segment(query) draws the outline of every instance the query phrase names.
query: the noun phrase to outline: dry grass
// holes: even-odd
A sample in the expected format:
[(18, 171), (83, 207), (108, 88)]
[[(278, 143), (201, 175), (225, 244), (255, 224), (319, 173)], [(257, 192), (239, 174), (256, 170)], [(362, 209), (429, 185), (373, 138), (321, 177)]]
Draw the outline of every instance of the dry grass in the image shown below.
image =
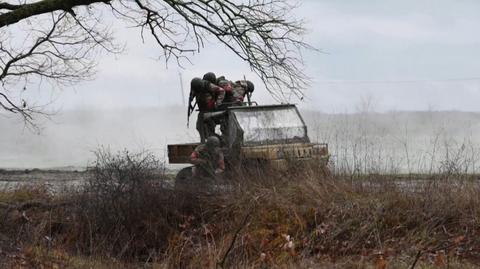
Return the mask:
[(0, 203), (19, 203), (26, 202), (39, 199), (44, 200), (49, 200), (50, 196), (48, 192), (46, 187), (42, 185), (37, 185), (35, 186), (28, 186), (21, 188), (15, 188), (10, 191), (6, 190), (0, 192)]
[[(24, 195), (22, 190), (0, 194), (1, 202), (12, 205), (0, 212), (4, 219), (0, 232), (22, 250), (16, 252), (25, 264), (35, 267), (54, 268), (53, 264), (59, 264), (60, 268), (136, 268), (146, 266), (153, 268), (384, 268), (407, 268), (416, 262), (418, 268), (474, 268), (480, 257), (480, 190), (477, 181), (460, 179), (431, 179), (411, 184), (390, 180), (381, 180), (381, 176), (353, 180), (349, 178), (323, 177), (315, 168), (288, 174), (270, 173), (247, 178), (232, 179), (234, 187), (227, 190), (197, 193), (177, 192), (162, 185), (156, 168), (157, 163), (147, 155), (130, 156), (118, 159), (105, 158), (97, 166), (98, 170), (94, 179), (83, 191), (51, 197), (41, 192)], [(14, 205), (21, 205), (28, 200), (41, 201), (52, 206), (34, 206), (18, 211)]]
[[(445, 253), (446, 257), (477, 258), (480, 244), (478, 237), (480, 216), (479, 205), (479, 190), (475, 183), (464, 182), (454, 185), (449, 182), (438, 182), (421, 186), (416, 189), (407, 189), (388, 183), (383, 184), (376, 181), (348, 182), (336, 179), (317, 178), (310, 173), (295, 176), (278, 178), (274, 180), (262, 181), (258, 178), (253, 182), (248, 182), (238, 187), (234, 193), (229, 193), (221, 203), (225, 208), (218, 208), (216, 213), (204, 227), (185, 231), (170, 244), (178, 248), (171, 248), (168, 257), (173, 260), (170, 264), (193, 268), (201, 263), (206, 269), (224, 260), (227, 267), (244, 263), (260, 267), (266, 265), (273, 267), (291, 263), (296, 263), (314, 257), (320, 260), (334, 260), (346, 257), (366, 257), (370, 262), (380, 257), (388, 258), (406, 255), (412, 263), (419, 250), (421, 261), (439, 253)], [(236, 234), (236, 239), (226, 260), (225, 254)], [(193, 237), (200, 241), (191, 242)]]

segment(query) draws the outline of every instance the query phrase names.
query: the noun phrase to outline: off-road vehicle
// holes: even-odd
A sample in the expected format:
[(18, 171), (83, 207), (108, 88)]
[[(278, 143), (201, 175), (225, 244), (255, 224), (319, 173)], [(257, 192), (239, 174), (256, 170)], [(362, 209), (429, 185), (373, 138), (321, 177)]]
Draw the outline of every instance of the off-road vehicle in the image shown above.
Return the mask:
[[(224, 152), (226, 167), (225, 175), (229, 175), (243, 171), (250, 171), (253, 165), (257, 169), (267, 169), (288, 170), (291, 166), (306, 165), (318, 166), (326, 172), (329, 156), (327, 143), (316, 144), (311, 142), (308, 136), (307, 127), (296, 106), (291, 104), (281, 104), (283, 105), (249, 106), (239, 106), (227, 107), (225, 110), (203, 114), (205, 119), (214, 119), (220, 129), (223, 153)], [(168, 144), (168, 156), (170, 164), (188, 164), (192, 152), (200, 143)], [(183, 184), (192, 178), (191, 167), (186, 167), (177, 174), (176, 185)]]

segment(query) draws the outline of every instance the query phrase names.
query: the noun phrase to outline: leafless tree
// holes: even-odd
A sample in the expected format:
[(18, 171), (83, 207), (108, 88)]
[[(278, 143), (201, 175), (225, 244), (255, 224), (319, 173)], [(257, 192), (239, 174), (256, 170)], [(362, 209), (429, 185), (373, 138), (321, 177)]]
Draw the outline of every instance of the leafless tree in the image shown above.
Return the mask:
[(290, 0), (98, 0), (12, 0), (0, 1), (0, 105), (4, 110), (22, 115), (27, 122), (31, 122), (33, 113), (42, 111), (37, 106), (27, 103), (18, 96), (18, 92), (22, 90), (21, 82), (38, 79), (63, 85), (91, 79), (95, 73), (96, 57), (102, 51), (117, 53), (122, 49), (115, 43), (111, 32), (104, 21), (105, 13), (110, 11), (115, 18), (140, 29), (142, 40), (148, 33), (162, 49), (165, 60), (175, 59), (179, 65), (203, 48), (207, 40), (214, 39), (221, 43), (250, 65), (251, 69), (260, 77), (274, 97), (280, 98), (287, 93), (301, 98), (308, 81), (303, 71), (302, 50), (312, 48), (301, 39), (305, 33), (302, 21), (295, 19), (290, 12), (298, 5)]

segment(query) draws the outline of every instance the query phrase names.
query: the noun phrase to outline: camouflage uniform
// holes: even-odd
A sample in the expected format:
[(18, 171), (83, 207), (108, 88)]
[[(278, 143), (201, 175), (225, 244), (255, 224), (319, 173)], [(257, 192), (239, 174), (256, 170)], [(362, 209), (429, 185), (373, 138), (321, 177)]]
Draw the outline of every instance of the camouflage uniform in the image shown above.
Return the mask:
[(236, 81), (232, 89), (232, 101), (237, 105), (243, 105), (244, 100), (245, 96), (247, 93), (247, 88), (246, 84), (240, 81)]
[[(193, 169), (193, 177), (203, 177), (214, 178), (216, 174), (223, 172), (225, 168), (224, 158), (223, 153), (219, 145), (212, 145), (214, 146), (208, 144), (211, 137), (209, 137), (206, 144), (202, 144), (196, 147), (192, 153), (190, 157), (190, 162), (195, 165)], [(213, 137), (217, 140), (219, 138)]]
[(199, 133), (202, 143), (205, 142), (206, 137), (214, 134), (215, 128), (215, 123), (211, 120), (204, 120), (204, 112), (211, 112), (216, 110), (216, 108), (220, 106), (224, 100), (225, 94), (224, 90), (216, 85), (207, 80), (203, 79), (196, 78), (192, 80), (191, 87), (191, 95), (193, 95), (197, 101), (199, 111), (197, 119), (196, 128)]
[(220, 77), (217, 83), (219, 87), (221, 87), (223, 90), (225, 94), (224, 95), (224, 103), (227, 103), (223, 106), (228, 106), (232, 105), (233, 101), (232, 97), (233, 95), (233, 84), (232, 82), (225, 79), (225, 77)]
[(243, 105), (245, 96), (249, 93), (253, 92), (254, 88), (253, 84), (249, 81), (245, 80), (240, 80), (242, 81), (236, 81), (235, 83), (229, 82), (228, 89), (229, 87), (229, 91), (226, 91), (226, 96), (227, 102), (233, 106), (239, 106)]

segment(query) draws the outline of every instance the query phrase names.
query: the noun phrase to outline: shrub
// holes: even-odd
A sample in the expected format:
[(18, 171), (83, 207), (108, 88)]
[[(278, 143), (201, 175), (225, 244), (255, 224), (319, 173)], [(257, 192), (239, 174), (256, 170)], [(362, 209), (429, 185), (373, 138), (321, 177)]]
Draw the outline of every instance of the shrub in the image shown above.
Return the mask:
[(132, 153), (125, 151), (114, 154), (104, 149), (96, 152), (96, 161), (90, 169), (91, 175), (77, 201), (74, 214), (75, 219), (72, 227), (70, 240), (75, 241), (78, 249), (87, 254), (104, 254), (113, 255), (119, 258), (135, 257), (149, 254), (149, 250), (163, 249), (169, 234), (175, 224), (177, 215), (171, 207), (174, 200), (171, 193), (164, 189), (164, 170), (161, 164), (151, 152)]

